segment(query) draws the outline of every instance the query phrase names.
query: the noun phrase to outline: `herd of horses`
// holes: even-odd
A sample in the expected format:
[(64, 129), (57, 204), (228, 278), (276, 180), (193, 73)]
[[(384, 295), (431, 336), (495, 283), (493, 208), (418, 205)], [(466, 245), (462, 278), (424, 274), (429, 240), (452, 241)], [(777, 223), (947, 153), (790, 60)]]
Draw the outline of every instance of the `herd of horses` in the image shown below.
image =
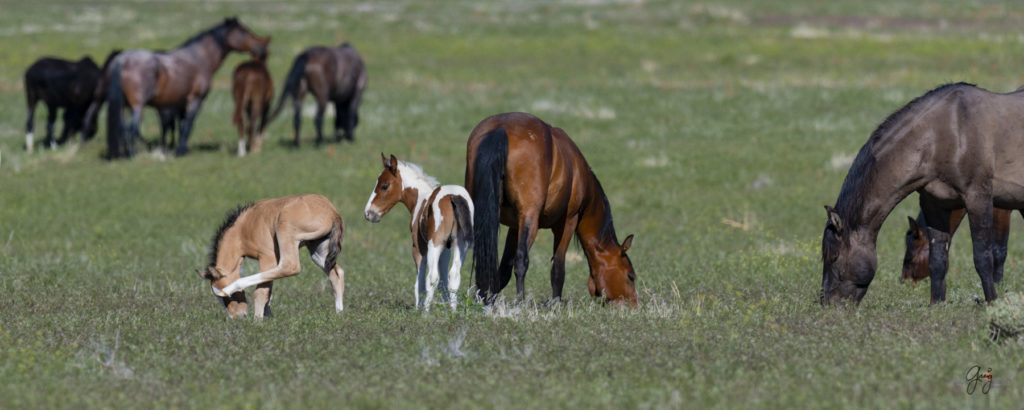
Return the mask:
[[(316, 128), (318, 145), (323, 141), (321, 129), (326, 102), (332, 102), (337, 109), (336, 133), (343, 128), (345, 138), (353, 140), (358, 117), (357, 112), (367, 81), (365, 66), (359, 53), (347, 43), (337, 47), (312, 47), (297, 56), (288, 75), (277, 108), (269, 116), (273, 93), (273, 82), (266, 65), (271, 37), (256, 36), (236, 18), (227, 18), (221, 23), (190, 38), (171, 51), (131, 50), (112, 50), (101, 69), (89, 56), (75, 62), (50, 57), (42, 58), (29, 67), (24, 78), (28, 107), (25, 148), (30, 152), (34, 150), (34, 112), (38, 101), (42, 100), (48, 109), (47, 134), (43, 144), (53, 148), (78, 132), (87, 141), (96, 134), (98, 111), (107, 103), (107, 158), (134, 157), (143, 109), (147, 106), (156, 108), (161, 120), (161, 148), (168, 147), (165, 139), (170, 133), (172, 143), (177, 130), (176, 156), (188, 154), (188, 140), (203, 102), (211, 89), (212, 77), (230, 52), (250, 53), (252, 60), (241, 64), (235, 69), (232, 83), (235, 108), (232, 120), (239, 133), (238, 156), (244, 156), (247, 149), (259, 152), (265, 126), (281, 109), (286, 96), (292, 97), (295, 105), (294, 140), (298, 146), (302, 98), (308, 90), (317, 100)], [(54, 127), (59, 110), (63, 110), (64, 127), (59, 138), (54, 139)], [(126, 127), (124, 110), (130, 111), (130, 119)]]
[[(417, 307), (429, 310), (436, 287), (445, 288), (441, 298), (455, 308), (463, 261), (472, 247), (476, 296), (486, 304), (493, 303), (515, 272), (517, 297), (522, 301), (530, 251), (539, 229), (551, 229), (555, 240), (550, 277), (553, 302), (561, 298), (565, 274), (565, 253), (575, 233), (589, 265), (589, 294), (615, 304), (638, 305), (634, 270), (628, 255), (633, 236), (618, 241), (607, 196), (581, 152), (565, 132), (527, 113), (504, 113), (485, 118), (472, 130), (466, 148), (465, 186), (441, 185), (416, 165), (381, 155), (383, 168), (362, 215), (376, 223), (399, 201), (408, 209), (417, 277), (414, 292)], [(987, 302), (997, 299), (995, 284), (1002, 280), (1011, 212), (1024, 205), (1024, 89), (1000, 95), (966, 83), (945, 84), (909, 102), (882, 121), (855, 157), (834, 206), (826, 206), (827, 220), (822, 239), (821, 304), (862, 301), (877, 269), (876, 241), (881, 225), (898, 203), (915, 191), (919, 194), (920, 215), (910, 219), (901, 281), (930, 279), (932, 304), (944, 301), (950, 239), (966, 214), (971, 232), (975, 267)], [(76, 62), (43, 57), (24, 74), (28, 109), (26, 150), (34, 150), (33, 115), (40, 99), (48, 109), (45, 145), (53, 147), (79, 132), (85, 141), (96, 135), (98, 110), (107, 102), (107, 154), (109, 158), (133, 157), (143, 108), (150, 105), (161, 114), (161, 147), (167, 147), (164, 134), (178, 132), (176, 155), (185, 155), (195, 119), (211, 87), (211, 78), (229, 52), (247, 52), (254, 58), (236, 67), (232, 84), (235, 110), (231, 120), (238, 129), (238, 155), (259, 152), (266, 123), (278, 115), (289, 98), (293, 100), (294, 145), (298, 146), (304, 93), (312, 92), (317, 106), (314, 121), (317, 145), (323, 142), (322, 123), (328, 101), (336, 106), (334, 140), (353, 139), (367, 76), (361, 56), (351, 45), (308, 48), (295, 58), (273, 110), (273, 81), (266, 67), (270, 37), (258, 37), (233, 17), (165, 53), (142, 50), (112, 51), (101, 68), (88, 56)], [(199, 271), (232, 317), (247, 313), (244, 289), (255, 285), (255, 316), (268, 315), (273, 280), (299, 274), (299, 248), (307, 247), (314, 262), (327, 274), (333, 286), (336, 310), (343, 310), (344, 272), (338, 263), (344, 229), (342, 218), (328, 199), (315, 193), (259, 201), (231, 211), (212, 240), (209, 265)], [(246, 257), (259, 260), (260, 273), (241, 277), (241, 261)], [(509, 226), (500, 260), (497, 247), (498, 224)], [(58, 139), (54, 137), (54, 123), (61, 108), (65, 125)], [(124, 122), (124, 110), (130, 110), (130, 125)]]

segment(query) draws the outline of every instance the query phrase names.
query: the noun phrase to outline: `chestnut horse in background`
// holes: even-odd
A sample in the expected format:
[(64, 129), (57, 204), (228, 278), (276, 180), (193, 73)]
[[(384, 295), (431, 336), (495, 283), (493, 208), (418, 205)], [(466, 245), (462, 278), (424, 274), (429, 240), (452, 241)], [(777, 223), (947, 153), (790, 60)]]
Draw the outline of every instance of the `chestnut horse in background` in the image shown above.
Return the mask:
[(323, 142), (322, 127), (327, 101), (333, 102), (335, 109), (335, 121), (334, 132), (336, 141), (341, 141), (343, 135), (339, 133), (339, 129), (344, 130), (344, 137), (350, 141), (354, 140), (354, 130), (358, 123), (358, 108), (368, 81), (365, 65), (359, 53), (347, 42), (338, 47), (313, 47), (305, 50), (295, 58), (287, 76), (282, 91), (271, 118), (276, 118), (282, 109), (285, 101), (289, 97), (293, 98), (294, 116), (293, 121), (294, 145), (299, 147), (302, 110), (302, 101), (307, 90), (313, 94), (317, 105), (314, 121), (317, 135), (316, 142), (318, 146)]
[[(906, 250), (900, 282), (910, 279), (914, 283), (930, 277), (930, 267), (929, 263), (930, 255), (929, 243), (931, 238), (926, 220), (923, 212), (915, 219), (908, 216), (909, 226), (905, 239), (906, 245)], [(1005, 260), (1007, 256), (1007, 247), (1010, 231), (1010, 220), (1012, 210), (994, 208), (992, 225), (993, 241), (992, 245), (994, 262), (993, 281), (999, 284), (1003, 276)], [(951, 211), (949, 224), (950, 228), (950, 243), (963, 218), (967, 214), (965, 209)], [(948, 260), (948, 249), (939, 249), (940, 253), (945, 251), (945, 255), (939, 255), (940, 259)], [(948, 264), (943, 265), (948, 268)]]
[[(298, 248), (306, 246), (314, 263), (326, 273), (334, 290), (336, 312), (343, 311), (344, 271), (336, 262), (342, 246), (344, 223), (331, 202), (321, 195), (305, 194), (263, 200), (239, 207), (228, 214), (213, 238), (207, 267), (197, 271), (200, 277), (210, 281), (213, 293), (219, 298), (232, 318), (246, 313), (244, 288), (255, 285), (255, 317), (270, 316), (269, 306), (273, 280), (298, 274), (301, 269)], [(240, 279), (242, 262), (245, 257), (259, 260), (260, 272)]]
[(457, 307), (456, 293), (461, 281), (461, 268), (468, 250), (472, 246), (474, 206), (469, 194), (463, 187), (456, 185), (440, 185), (436, 179), (424, 173), (418, 165), (400, 161), (393, 155), (388, 159), (381, 153), (381, 159), (384, 167), (364, 209), (364, 217), (375, 224), (397, 203), (402, 202), (411, 214), (409, 227), (412, 233), (413, 257), (418, 272), (414, 293), (417, 306), (429, 310), (436, 287), (447, 285), (448, 293), (441, 293), (453, 310)]
[[(528, 253), (540, 228), (551, 229), (554, 236), (554, 250), (551, 273), (552, 301), (561, 299), (565, 273), (565, 254), (575, 231), (584, 251), (590, 270), (588, 286), (591, 295), (617, 303), (627, 302), (637, 307), (634, 270), (626, 251), (630, 248), (633, 236), (629, 235), (620, 245), (614, 229), (610, 205), (600, 183), (578, 148), (562, 129), (552, 127), (535, 116), (524, 113), (505, 113), (486, 118), (473, 129), (467, 144), (467, 163), (465, 185), (472, 197), (476, 210), (474, 221), (474, 266), (478, 293), (489, 304), (509, 282), (514, 266), (518, 299), (525, 297), (524, 281), (529, 261)], [(499, 223), (509, 226), (500, 266), (497, 260), (497, 239)]]
[[(108, 157), (134, 156), (134, 139), (138, 136), (142, 110), (147, 105), (157, 108), (185, 108), (185, 116), (181, 125), (176, 155), (181, 156), (187, 153), (187, 141), (201, 104), (211, 87), (211, 78), (230, 51), (243, 51), (258, 56), (265, 53), (270, 39), (257, 37), (235, 18), (228, 18), (218, 25), (200, 33), (188, 40), (176, 49), (166, 53), (159, 53), (146, 50), (128, 50), (117, 55), (111, 63), (108, 93)], [(131, 125), (125, 138), (122, 111), (126, 104), (132, 110)]]
[[(233, 73), (232, 89), (235, 105), (235, 109), (232, 119), (239, 132), (237, 155), (242, 158), (246, 152), (246, 135), (249, 150), (253, 153), (259, 153), (261, 148), (268, 116), (274, 93), (272, 79), (266, 65), (267, 52), (237, 66)], [(255, 124), (258, 118), (258, 126)]]

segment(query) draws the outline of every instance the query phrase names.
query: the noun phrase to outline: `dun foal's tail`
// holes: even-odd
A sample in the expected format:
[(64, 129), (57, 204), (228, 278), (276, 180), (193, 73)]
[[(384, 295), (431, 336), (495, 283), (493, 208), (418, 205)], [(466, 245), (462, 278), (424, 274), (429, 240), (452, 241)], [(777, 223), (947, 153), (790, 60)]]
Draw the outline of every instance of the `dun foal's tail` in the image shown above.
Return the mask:
[(307, 54), (302, 54), (295, 59), (286, 79), (282, 91), (275, 108), (269, 117), (266, 121), (269, 122), (276, 118), (283, 108), (285, 102), (288, 97), (296, 98), (300, 83), (303, 78), (307, 61)]
[(486, 303), (490, 303), (503, 286), (498, 275), (498, 257), (497, 240), (503, 187), (502, 183), (505, 171), (508, 151), (508, 138), (505, 129), (496, 129), (487, 133), (478, 147), (477, 155), (474, 161), (473, 190), (471, 194), (475, 209), (474, 222), (474, 243), (473, 262), (478, 294), (483, 297)]
[(124, 138), (123, 121), (124, 96), (122, 88), (121, 69), (121, 62), (116, 60), (112, 63), (107, 95), (108, 106), (107, 111), (107, 142), (108, 150), (107, 155), (108, 159), (114, 159), (121, 156), (121, 145)]
[(458, 236), (457, 241), (461, 242), (465, 242), (468, 247), (472, 247), (474, 238), (473, 217), (473, 211), (468, 199), (458, 195), (452, 195), (451, 202), (456, 221)]
[(344, 225), (343, 221), (339, 216), (332, 224), (329, 236), (329, 245), (328, 252), (325, 259), (324, 266), (325, 273), (329, 273), (336, 265), (338, 256), (341, 251), (344, 232)]

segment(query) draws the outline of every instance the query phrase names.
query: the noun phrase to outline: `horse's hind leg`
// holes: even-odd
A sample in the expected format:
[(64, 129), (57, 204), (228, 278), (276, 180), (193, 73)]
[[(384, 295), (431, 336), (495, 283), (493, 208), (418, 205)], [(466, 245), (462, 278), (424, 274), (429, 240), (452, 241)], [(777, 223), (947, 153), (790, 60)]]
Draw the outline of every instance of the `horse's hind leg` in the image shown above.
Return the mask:
[(556, 302), (560, 300), (563, 288), (565, 275), (565, 256), (578, 222), (578, 216), (573, 216), (568, 218), (562, 225), (562, 229), (553, 229), (554, 239), (554, 250), (552, 260), (551, 276), (552, 298), (552, 302)]
[(46, 137), (44, 141), (44, 145), (48, 146), (52, 149), (56, 147), (56, 143), (53, 136), (54, 132), (57, 115), (58, 107), (54, 105), (47, 104), (47, 116), (46, 133)]
[(975, 267), (981, 280), (986, 302), (991, 302), (997, 298), (994, 285), (993, 274), (993, 267), (994, 263), (992, 249), (993, 231), (992, 227), (993, 219), (993, 207), (991, 194), (985, 193), (968, 193), (966, 201), (971, 232)]
[(300, 133), (302, 118), (302, 101), (306, 91), (300, 86), (299, 90), (296, 93), (293, 99), (293, 113), (294, 111), (293, 121), (294, 147), (300, 147)]
[(520, 301), (525, 300), (525, 277), (529, 264), (529, 251), (533, 244), (538, 230), (538, 219), (536, 213), (521, 213), (518, 224), (519, 230), (514, 268), (516, 276), (517, 295)]
[(229, 285), (218, 291), (218, 295), (230, 294), (248, 287), (257, 285), (275, 280), (281, 278), (291, 276), (298, 274), (301, 270), (299, 259), (299, 249), (300, 241), (293, 239), (283, 239), (281, 237), (294, 238), (295, 233), (282, 232), (278, 231), (278, 248), (280, 251), (280, 259), (277, 261), (277, 265), (272, 269), (238, 279)]
[(427, 266), (426, 285), (426, 296), (423, 305), (425, 310), (429, 311), (432, 300), (439, 281), (439, 263), (444, 249), (443, 245), (437, 246), (428, 240), (427, 245), (426, 262)]
[(323, 135), (322, 133), (323, 119), (326, 107), (326, 101), (321, 101), (318, 97), (316, 112), (314, 120), (314, 124), (316, 131), (317, 136), (316, 139), (316, 143), (319, 147), (323, 142)]
[(344, 283), (344, 270), (336, 263), (330, 267), (326, 266), (326, 259), (330, 246), (330, 238), (321, 241), (316, 245), (315, 250), (311, 248), (311, 257), (316, 265), (324, 271), (328, 278), (331, 284), (335, 300), (335, 307), (337, 313), (343, 311), (343, 300), (345, 284)]
[(135, 152), (135, 138), (140, 135), (140, 125), (143, 108), (141, 105), (140, 106), (132, 108), (132, 118), (130, 127), (128, 132), (126, 145), (128, 157), (130, 158), (134, 156)]
[(468, 238), (457, 238), (452, 245), (451, 251), (452, 255), (451, 262), (451, 266), (448, 272), (448, 288), (449, 304), (454, 311), (457, 307), (457, 292), (459, 288), (461, 280), (461, 269), (465, 259), (469, 245)]
[(1007, 256), (1008, 242), (1010, 230), (1010, 222), (1012, 210), (997, 208), (993, 210), (993, 255), (994, 263), (993, 282), (1000, 283), (1003, 276), (1005, 260)]
[(26, 141), (25, 148), (27, 152), (31, 153), (34, 148), (34, 117), (35, 111), (38, 101), (37, 97), (30, 84), (26, 84), (27, 108), (26, 133), (25, 140)]
[(511, 279), (515, 256), (516, 246), (518, 242), (518, 231), (514, 227), (510, 227), (507, 233), (502, 256), (498, 268), (498, 275), (499, 283), (494, 284), (495, 288), (491, 292), (495, 295), (507, 286)]

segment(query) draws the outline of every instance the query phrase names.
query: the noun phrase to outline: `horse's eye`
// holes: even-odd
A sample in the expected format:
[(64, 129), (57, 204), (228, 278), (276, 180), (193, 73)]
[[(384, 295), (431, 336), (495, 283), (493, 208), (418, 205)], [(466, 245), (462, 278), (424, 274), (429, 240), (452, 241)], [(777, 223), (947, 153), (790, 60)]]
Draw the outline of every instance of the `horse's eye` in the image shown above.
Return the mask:
[(389, 188), (389, 184), (384, 184), (381, 186), (381, 190), (383, 191), (385, 191)]

